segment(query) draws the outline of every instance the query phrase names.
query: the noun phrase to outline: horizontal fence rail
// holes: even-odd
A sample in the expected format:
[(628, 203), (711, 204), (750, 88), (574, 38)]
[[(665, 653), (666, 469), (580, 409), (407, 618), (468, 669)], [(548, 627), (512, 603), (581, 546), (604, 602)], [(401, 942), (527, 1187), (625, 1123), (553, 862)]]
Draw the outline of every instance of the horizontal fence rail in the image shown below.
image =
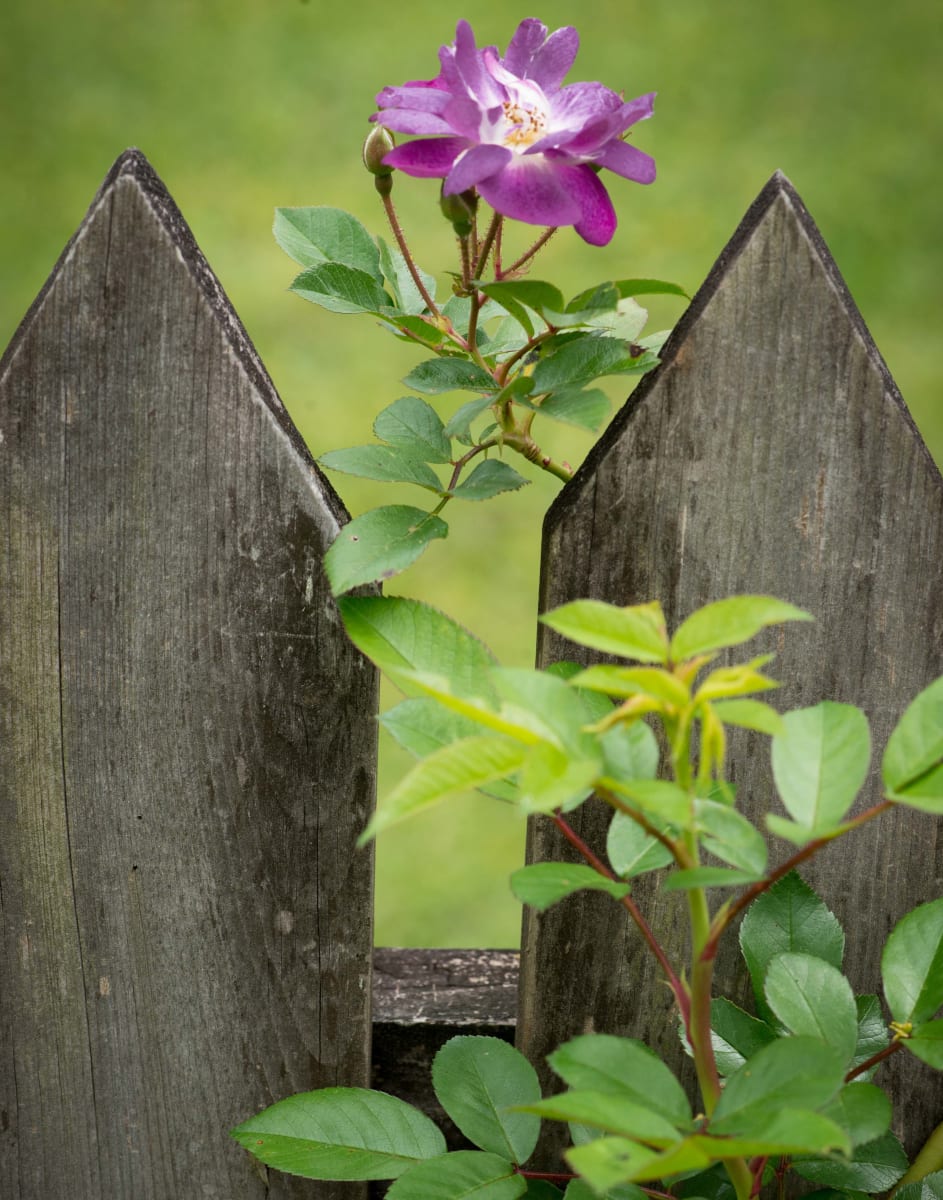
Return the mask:
[[(363, 1200), (368, 1189), (261, 1174), (225, 1132), (248, 1115), (293, 1092), (330, 1085), (382, 1087), (442, 1118), (428, 1080), (432, 1056), (450, 1035), (475, 1032), (515, 1040), (538, 1067), (558, 1042), (589, 1029), (645, 1037), (685, 1069), (666, 990), (619, 908), (585, 892), (525, 921), (522, 952), (372, 949), (372, 857), (353, 848), (374, 801), (377, 676), (346, 640), (320, 562), (347, 513), (304, 449), (240, 323), (166, 190), (138, 151), (120, 157), (0, 363), (0, 893), (6, 961), (0, 981), (0, 1195), (11, 1200), (165, 1200), (166, 1196)], [(759, 196), (664, 349), (662, 367), (645, 379), (546, 517), (541, 609), (586, 595), (624, 605), (660, 598), (672, 625), (697, 605), (740, 591), (768, 592), (810, 609), (818, 621), (769, 638), (789, 708), (826, 698), (857, 703), (869, 714), (878, 750), (909, 698), (943, 670), (943, 484), (813, 222), (789, 182), (777, 174)], [(877, 987), (877, 954), (890, 926), (908, 907), (941, 894), (940, 840), (934, 820), (903, 809), (820, 857), (808, 876), (849, 928), (845, 965), (860, 991)], [(762, 811), (772, 797), (767, 751), (747, 735), (732, 740), (733, 776), (748, 813)], [(908, 1078), (906, 1135), (911, 1150), (943, 1115), (941, 1081), (928, 1071)], [(670, 898), (656, 908), (639, 882), (634, 891), (662, 938), (677, 949), (681, 925)], [(530, 859), (565, 856), (548, 823), (531, 825)], [(606, 812), (589, 804), (574, 816), (584, 838), (603, 844)], [(719, 964), (720, 984), (735, 998), (746, 990), (732, 953)], [(543, 629), (539, 661), (574, 657), (574, 647)], [(540, 1153), (551, 1170), (559, 1141), (549, 1133)]]

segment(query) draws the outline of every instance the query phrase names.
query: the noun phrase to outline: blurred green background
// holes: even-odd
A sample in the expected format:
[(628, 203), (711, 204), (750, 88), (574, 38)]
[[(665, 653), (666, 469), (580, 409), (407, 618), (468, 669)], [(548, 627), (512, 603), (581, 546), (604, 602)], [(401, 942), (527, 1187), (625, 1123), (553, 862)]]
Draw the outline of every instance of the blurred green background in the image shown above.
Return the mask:
[[(290, 412), (315, 453), (368, 440), (374, 414), (405, 391), (397, 382), (420, 357), (359, 318), (328, 315), (285, 292), (294, 272), (268, 232), (276, 205), (326, 204), (347, 208), (384, 235), (382, 213), (358, 157), (374, 95), (382, 85), (435, 75), (437, 47), (453, 38), (457, 18), (470, 18), (481, 43), (505, 45), (521, 17), (538, 16), (551, 27), (576, 23), (583, 43), (571, 80), (598, 79), (630, 96), (657, 89), (656, 118), (637, 127), (635, 143), (657, 157), (660, 178), (650, 189), (609, 178), (621, 225), (608, 249), (588, 249), (570, 230), (557, 235), (537, 273), (573, 291), (611, 276), (661, 277), (695, 290), (769, 174), (783, 168), (810, 208), (937, 461), (943, 459), (939, 325), (943, 271), (943, 7), (938, 0), (789, 0), (676, 0), (642, 5), (600, 0), (590, 6), (544, 0), (540, 6), (484, 0), (468, 9), (416, 0), (407, 5), (276, 0), (5, 0), (0, 17), (0, 344), (5, 345), (77, 224), (112, 161), (126, 146), (139, 145), (163, 178), (246, 326)], [(380, 944), (516, 946), (521, 915), (505, 881), (522, 856), (523, 825), (495, 803), (469, 797), (389, 833), (378, 850), (377, 939)], [(510, 664), (532, 663), (540, 518), (558, 485), (543, 477), (519, 494), (449, 514), (453, 533), (403, 579), (399, 591), (427, 598), (471, 626)], [(399, 179), (395, 197), (419, 259), (427, 267), (451, 268), (452, 238), (436, 212), (436, 183)], [(337, 488), (354, 513), (388, 497), (344, 476)], [(386, 744), (382, 760), (381, 795), (406, 763)], [(652, 303), (652, 330), (677, 320), (679, 304)], [(553, 445), (576, 465), (590, 442), (579, 436)], [(625, 383), (609, 389), (621, 401)]]

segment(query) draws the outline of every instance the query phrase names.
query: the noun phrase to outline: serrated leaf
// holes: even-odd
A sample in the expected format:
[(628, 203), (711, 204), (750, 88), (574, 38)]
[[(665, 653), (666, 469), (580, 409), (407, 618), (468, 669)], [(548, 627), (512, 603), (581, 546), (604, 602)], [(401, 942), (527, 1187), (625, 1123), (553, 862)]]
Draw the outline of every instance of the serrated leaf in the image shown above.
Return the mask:
[(559, 312), (564, 308), (563, 294), (553, 285), (541, 281), (528, 279), (492, 282), (482, 282), (478, 284), (479, 289), (504, 308), (523, 326), (528, 329), (528, 334), (533, 335), (533, 326), (528, 327), (525, 321), (527, 316), (525, 308), (529, 308), (541, 315), (546, 311)]
[(920, 1024), (932, 1018), (943, 1003), (943, 898), (919, 906), (904, 916), (894, 928), (886, 941), (881, 960), (881, 970), (885, 999), (896, 1022)]
[(849, 1161), (823, 1159), (817, 1160), (794, 1159), (792, 1165), (797, 1174), (810, 1181), (843, 1190), (855, 1189), (869, 1194), (887, 1191), (901, 1178), (908, 1166), (907, 1156), (897, 1138), (890, 1132), (875, 1140), (855, 1148)]
[(730, 597), (707, 605), (689, 616), (675, 633), (671, 643), (670, 652), (673, 661), (682, 661), (742, 643), (752, 638), (765, 627), (791, 620), (812, 620), (810, 615), (790, 604), (767, 596), (743, 595)]
[(667, 866), (674, 861), (672, 853), (663, 843), (647, 832), (627, 814), (616, 811), (609, 826), (607, 837), (607, 856), (614, 871), (620, 878), (627, 879)]
[(527, 1191), (527, 1182), (508, 1161), (494, 1154), (472, 1151), (455, 1151), (415, 1165), (394, 1182), (386, 1193), (387, 1200), (467, 1200), (472, 1197), (476, 1200), (515, 1200)]
[(565, 389), (555, 391), (544, 397), (536, 408), (541, 414), (576, 427), (596, 432), (609, 417), (611, 406), (609, 399), (604, 392), (598, 389)]
[(327, 1180), (394, 1179), (416, 1163), (444, 1153), (445, 1138), (429, 1118), (404, 1101), (384, 1093), (358, 1088), (330, 1088), (288, 1097), (232, 1129), (231, 1136), (263, 1163), (305, 1178)]
[(637, 364), (624, 341), (592, 333), (586, 333), (567, 340), (557, 349), (539, 359), (532, 374), (535, 390), (539, 392), (552, 392), (582, 387), (605, 375), (618, 374), (634, 369)]
[(894, 1193), (894, 1200), (943, 1200), (943, 1169), (928, 1174), (914, 1182), (902, 1184)]
[(533, 1151), (539, 1134), (540, 1120), (531, 1114), (513, 1110), (516, 1106), (529, 1105), (540, 1099), (540, 1086), (535, 1070), (524, 1056), (506, 1041), (490, 1036), (459, 1036), (451, 1039), (437, 1052), (432, 1064), (432, 1081), (435, 1092), (443, 1108), (464, 1136), (482, 1149), (518, 1164), (524, 1164)]
[(443, 422), (429, 403), (419, 397), (407, 396), (396, 400), (379, 414), (374, 423), (374, 432), (381, 441), (410, 451), (416, 456), (433, 463), (450, 463), (452, 455), (450, 439), (445, 435)]
[(766, 971), (773, 958), (783, 952), (809, 953), (840, 969), (844, 950), (844, 934), (837, 920), (811, 888), (794, 872), (790, 872), (754, 901), (747, 911), (740, 928), (740, 944), (742, 953), (750, 973), (760, 1016), (770, 1016), (763, 989)]
[[(398, 308), (410, 315), (418, 315), (426, 310), (426, 303), (413, 278), (402, 254), (388, 245), (383, 239), (378, 238), (380, 269), (392, 291)], [(434, 277), (420, 270), (419, 275), (428, 294), (434, 299), (436, 284)]]
[(780, 1038), (762, 1048), (729, 1077), (712, 1117), (710, 1128), (713, 1134), (737, 1134), (748, 1130), (752, 1133), (765, 1114), (771, 1115), (784, 1108), (815, 1109), (828, 1103), (839, 1091), (845, 1075), (845, 1061), (839, 1053), (816, 1038), (804, 1037)]
[(889, 1040), (888, 1028), (880, 1002), (876, 995), (863, 995), (856, 997), (857, 1021), (857, 1038), (855, 1051), (851, 1066), (856, 1068), (887, 1047)]
[(890, 1101), (880, 1088), (869, 1082), (855, 1081), (842, 1088), (837, 1097), (823, 1111), (824, 1115), (830, 1118), (847, 1131), (853, 1146), (862, 1145), (882, 1137), (889, 1128), (892, 1114)]
[(867, 719), (861, 710), (851, 705), (826, 701), (813, 707), (789, 712), (783, 719), (784, 730), (772, 742), (772, 767), (777, 790), (788, 812), (798, 824), (818, 833), (831, 830), (841, 822), (866, 779), (870, 761), (870, 736)]
[(939, 1070), (943, 1070), (943, 1020), (933, 1020), (918, 1026), (903, 1043), (904, 1047), (918, 1058)]
[(438, 394), (458, 390), (469, 390), (481, 392), (497, 393), (499, 389), (492, 376), (475, 363), (463, 358), (436, 358), (419, 363), (403, 380), (405, 385), (425, 394)]
[(817, 1037), (838, 1052), (847, 1067), (853, 1057), (857, 1039), (857, 1009), (851, 986), (839, 970), (821, 959), (807, 954), (787, 952), (776, 956), (769, 965), (765, 980), (765, 996), (770, 1008), (783, 1025), (793, 1034)]
[(578, 1122), (609, 1133), (621, 1134), (656, 1148), (664, 1149), (680, 1139), (680, 1134), (671, 1122), (650, 1110), (647, 1106), (623, 1096), (590, 1091), (571, 1091), (533, 1103), (528, 1103), (527, 1111), (553, 1120)]
[(764, 1046), (775, 1040), (776, 1035), (769, 1025), (753, 1017), (725, 998), (715, 998), (711, 1003), (712, 1042), (718, 1069), (723, 1075), (728, 1075), (739, 1069), (747, 1059), (752, 1057)]
[(340, 263), (364, 272), (382, 284), (382, 279), (379, 266), (379, 252), (366, 228), (352, 215), (336, 208), (325, 207), (276, 208), (274, 235), (281, 248), (303, 267), (313, 267), (325, 262)]
[(691, 1110), (685, 1092), (673, 1074), (657, 1055), (640, 1041), (601, 1034), (588, 1034), (570, 1040), (548, 1057), (549, 1065), (571, 1088), (624, 1096), (646, 1106), (678, 1128), (690, 1128)]
[[(613, 287), (620, 298), (631, 297), (647, 294), (673, 295), (685, 298), (689, 298), (687, 293), (678, 285), (669, 282), (649, 279), (624, 279), (609, 282), (609, 286)], [(585, 290), (568, 302), (567, 309), (575, 311), (585, 307), (593, 296), (603, 285), (596, 285), (596, 287)]]
[(526, 747), (509, 738), (484, 735), (465, 739), (449, 744), (417, 763), (392, 791), (378, 809), (358, 841), (363, 844), (391, 826), (462, 791), (477, 788), (492, 781), (501, 779), (519, 769), (526, 755)]
[(439, 517), (410, 506), (387, 506), (369, 511), (355, 518), (342, 528), (324, 557), (324, 565), (334, 595), (339, 596), (360, 585), (390, 578), (404, 570), (419, 557), (430, 541), (448, 536), (448, 526)]
[(463, 441), (470, 441), (470, 426), (477, 417), (490, 408), (493, 402), (493, 397), (489, 396), (467, 402), (459, 408), (445, 425), (445, 435), (451, 437), (455, 437)]
[(438, 494), (442, 492), (442, 485), (435, 473), (423, 460), (401, 447), (389, 445), (366, 445), (327, 452), (318, 459), (319, 464), (324, 468), (360, 477), (389, 482), (412, 483)]
[(705, 849), (728, 864), (753, 876), (761, 877), (767, 868), (767, 848), (764, 838), (742, 814), (725, 804), (702, 799), (695, 804), (696, 819), (703, 832), (702, 843)]
[(517, 490), (531, 482), (506, 463), (497, 459), (488, 459), (476, 465), (466, 479), (452, 489), (451, 495), (456, 498), (477, 501), (489, 499), (503, 492)]
[(663, 612), (658, 602), (633, 606), (621, 607), (594, 600), (581, 600), (564, 605), (540, 617), (543, 623), (574, 642), (608, 653), (644, 662), (664, 664), (667, 660), (668, 645)]
[(337, 262), (329, 262), (308, 269), (297, 276), (289, 289), (306, 299), (331, 311), (345, 314), (368, 313), (391, 316), (396, 312), (391, 300), (381, 284), (375, 278), (363, 271)]
[(885, 750), (882, 762), (882, 775), (886, 789), (899, 802), (932, 813), (943, 813), (943, 677), (925, 689), (911, 702), (892, 733)]
[(545, 862), (530, 865), (519, 869), (510, 875), (511, 890), (518, 900), (535, 908), (539, 911), (544, 911), (561, 900), (581, 890), (603, 891), (617, 900), (629, 893), (629, 885), (608, 879), (587, 865)]
[(761, 873), (717, 867), (699, 867), (676, 871), (663, 881), (662, 888), (665, 893), (685, 890), (730, 887), (739, 887), (756, 882), (763, 877)]

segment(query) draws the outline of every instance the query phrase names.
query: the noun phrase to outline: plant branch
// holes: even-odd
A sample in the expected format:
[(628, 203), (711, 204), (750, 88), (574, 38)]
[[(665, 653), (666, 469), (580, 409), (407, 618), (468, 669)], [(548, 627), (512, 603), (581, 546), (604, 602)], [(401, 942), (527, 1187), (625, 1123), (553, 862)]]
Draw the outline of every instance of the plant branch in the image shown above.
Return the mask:
[[(690, 1001), (687, 988), (676, 974), (647, 921), (630, 896), (626, 894), (620, 901), (627, 911), (664, 972), (668, 983), (674, 995), (686, 1029), (690, 1019)], [(562, 816), (558, 811), (552, 814), (553, 821), (567, 840), (598, 873), (609, 880), (616, 881), (617, 877), (602, 861)]]
[(550, 239), (557, 231), (558, 227), (549, 227), (544, 232), (529, 249), (510, 266), (499, 273), (496, 278), (503, 279), (518, 271), (529, 262)]
[(437, 317), (442, 317), (440, 312), (424, 284), (410, 252), (396, 213), (394, 204), (390, 195), (383, 195), (382, 200), (392, 232), (412, 278), (429, 311)]
[(624, 802), (616, 795), (608, 789), (598, 788), (595, 793), (613, 808), (634, 820), (643, 830), (662, 844), (671, 854), (678, 866), (683, 869), (690, 869), (694, 865), (683, 843), (675, 841), (649, 821), (645, 815)]
[(844, 1081), (846, 1084), (868, 1071), (901, 1049), (906, 1039), (895, 1039), (885, 1048), (877, 1052), (847, 1074)]
[(473, 271), (475, 279), (479, 279), (485, 266), (493, 244), (504, 219), (502, 215), (496, 212), (493, 217), (482, 243), (473, 262)]

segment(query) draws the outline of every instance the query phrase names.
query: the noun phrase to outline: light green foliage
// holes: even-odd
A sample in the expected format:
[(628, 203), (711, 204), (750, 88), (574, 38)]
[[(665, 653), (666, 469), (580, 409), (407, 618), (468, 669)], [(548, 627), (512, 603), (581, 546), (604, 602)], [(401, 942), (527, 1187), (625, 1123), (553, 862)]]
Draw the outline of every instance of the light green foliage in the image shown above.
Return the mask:
[(324, 565), (332, 587), (337, 594), (342, 594), (358, 586), (394, 576), (413, 563), (430, 541), (447, 536), (448, 527), (440, 518), (415, 507), (398, 505), (373, 509), (354, 519), (341, 530), (324, 559)]
[(392, 1200), (463, 1200), (474, 1195), (475, 1200), (514, 1200), (524, 1194), (527, 1188), (526, 1180), (515, 1172), (511, 1163), (497, 1155), (472, 1151), (456, 1151), (438, 1158), (417, 1164), (407, 1173), (395, 1181), (386, 1194)]
[(889, 739), (882, 762), (883, 779), (889, 794), (902, 803), (933, 813), (943, 813), (943, 677), (920, 693), (909, 706)]
[(544, 862), (523, 867), (511, 875), (510, 884), (514, 895), (522, 902), (542, 911), (575, 892), (588, 889), (605, 892), (617, 899), (629, 893), (629, 885), (608, 879), (593, 868), (579, 864)]
[(808, 954), (786, 952), (773, 958), (766, 972), (764, 989), (767, 1003), (778, 1020), (793, 1034), (818, 1037), (836, 1052), (846, 1068), (853, 1058), (857, 1040), (857, 1012), (855, 998), (847, 980), (838, 969), (821, 959)]
[(895, 1021), (918, 1025), (932, 1018), (943, 1004), (943, 898), (917, 907), (900, 920), (887, 939), (882, 956), (881, 967), (885, 998)]

